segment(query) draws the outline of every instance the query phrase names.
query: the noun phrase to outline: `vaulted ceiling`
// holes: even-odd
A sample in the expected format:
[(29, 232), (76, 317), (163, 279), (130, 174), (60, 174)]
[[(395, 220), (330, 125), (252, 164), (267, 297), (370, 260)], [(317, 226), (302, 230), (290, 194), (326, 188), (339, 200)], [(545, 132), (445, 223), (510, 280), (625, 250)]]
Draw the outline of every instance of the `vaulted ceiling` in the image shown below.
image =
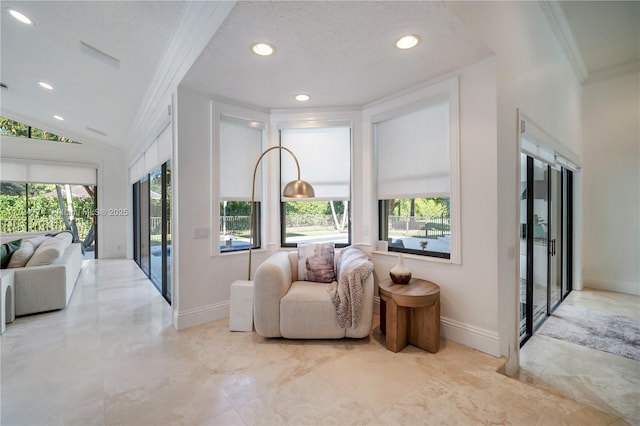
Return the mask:
[[(80, 141), (90, 140), (121, 146), (150, 84), (150, 80), (165, 50), (186, 2), (134, 1), (128, 2), (106, 1), (2, 1), (0, 79), (10, 89), (1, 91), (0, 105), (2, 115)], [(19, 11), (33, 20), (32, 26), (21, 23), (9, 16), (8, 7)], [(53, 86), (54, 90), (46, 90), (37, 85), (40, 80)], [(55, 119), (53, 115), (64, 117), (63, 123)]]
[[(311, 94), (307, 107), (359, 106), (478, 60), (492, 54), (463, 24), (444, 2), (423, 1), (251, 2), (241, 1), (236, 4), (182, 81), (185, 86), (221, 97), (267, 109), (301, 107), (293, 98), (294, 93), (303, 92)], [(168, 49), (188, 5), (186, 1), (2, 1), (0, 67), (0, 79), (9, 89), (0, 91), (0, 114), (77, 140), (105, 144), (124, 149), (136, 118), (140, 116), (160, 63), (167, 60)], [(589, 74), (637, 64), (640, 57), (640, 2), (561, 2), (562, 11)], [(403, 51), (394, 48), (393, 41), (405, 33), (418, 33), (423, 41), (415, 50)], [(266, 58), (253, 55), (249, 50), (250, 43), (263, 40), (276, 45), (276, 54)], [(11, 18), (7, 8), (13, 8), (32, 18), (33, 25), (25, 25)], [(48, 91), (38, 86), (38, 80), (50, 83), (55, 89)], [(64, 122), (53, 119), (54, 114), (64, 117)]]

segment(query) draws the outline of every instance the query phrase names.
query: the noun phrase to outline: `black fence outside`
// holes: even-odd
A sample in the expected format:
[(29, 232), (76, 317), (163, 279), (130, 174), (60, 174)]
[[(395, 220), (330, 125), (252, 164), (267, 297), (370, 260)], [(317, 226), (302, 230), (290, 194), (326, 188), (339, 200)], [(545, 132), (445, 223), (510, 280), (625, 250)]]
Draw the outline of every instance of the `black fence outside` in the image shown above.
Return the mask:
[(450, 216), (446, 215), (436, 217), (422, 217), (400, 216), (388, 216), (389, 233), (400, 234), (407, 237), (436, 238), (450, 235)]

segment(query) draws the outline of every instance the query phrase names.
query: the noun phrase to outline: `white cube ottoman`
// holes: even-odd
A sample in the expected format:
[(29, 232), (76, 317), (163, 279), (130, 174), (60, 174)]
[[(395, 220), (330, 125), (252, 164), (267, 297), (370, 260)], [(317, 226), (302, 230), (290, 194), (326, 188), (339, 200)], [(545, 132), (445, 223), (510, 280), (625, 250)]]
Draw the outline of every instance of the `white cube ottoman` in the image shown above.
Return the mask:
[(230, 331), (253, 331), (253, 281), (243, 280), (237, 280), (231, 284), (229, 325)]

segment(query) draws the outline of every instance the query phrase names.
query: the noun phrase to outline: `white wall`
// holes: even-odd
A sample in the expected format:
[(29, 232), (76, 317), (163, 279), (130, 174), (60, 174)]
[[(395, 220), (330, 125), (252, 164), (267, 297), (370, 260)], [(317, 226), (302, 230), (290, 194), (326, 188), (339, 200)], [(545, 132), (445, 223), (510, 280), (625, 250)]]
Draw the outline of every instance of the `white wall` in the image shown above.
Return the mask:
[(583, 111), (584, 123), (583, 200), (584, 284), (588, 287), (631, 294), (640, 295), (640, 74), (636, 73), (589, 84), (584, 87)]
[[(177, 244), (174, 256), (176, 293), (174, 297), (174, 325), (180, 329), (227, 317), (229, 309), (230, 284), (237, 279), (246, 279), (248, 261), (246, 253), (234, 253), (223, 256), (212, 256), (211, 238), (218, 239), (217, 230), (212, 228), (212, 169), (211, 165), (212, 135), (212, 104), (209, 96), (179, 86), (176, 99), (176, 112), (174, 119), (177, 124), (177, 138), (175, 142), (173, 165), (174, 177), (174, 229), (176, 233), (172, 244)], [(253, 257), (256, 264), (261, 263), (265, 258), (263, 250), (256, 250)], [(206, 236), (196, 239), (196, 232), (206, 232)]]
[[(468, 208), (468, 214), (462, 214), (462, 265), (454, 265), (427, 261), (422, 257), (407, 256), (407, 265), (414, 269), (414, 275), (437, 281), (442, 287), (442, 309), (445, 332), (450, 338), (495, 355), (500, 355), (495, 253), (497, 249), (496, 228), (496, 89), (495, 60), (489, 59), (459, 72), (460, 89), (462, 197), (462, 204)], [(216, 206), (212, 206), (211, 167), (212, 114), (210, 96), (179, 87), (177, 101), (178, 144), (177, 149), (177, 192), (179, 200), (176, 204), (177, 221), (179, 301), (176, 306), (178, 329), (228, 316), (229, 286), (235, 279), (246, 279), (247, 253), (229, 253), (213, 255), (210, 245), (212, 239), (217, 241), (217, 231), (209, 218)], [(368, 247), (377, 237), (377, 222), (373, 222), (371, 203), (375, 204), (373, 193), (370, 132), (361, 127), (361, 113), (357, 111), (311, 112), (276, 112), (271, 115), (270, 132), (273, 145), (278, 123), (311, 119), (348, 119), (353, 124), (353, 169), (352, 174), (353, 242)], [(254, 265), (258, 265), (274, 250), (279, 248), (278, 188), (267, 184), (265, 211), (266, 221), (266, 249), (254, 251)], [(396, 259), (388, 254), (375, 254), (376, 277), (385, 277)], [(277, 163), (265, 158), (268, 174), (277, 171)], [(197, 229), (206, 229), (209, 237), (200, 239), (193, 238)]]
[[(115, 149), (105, 148), (90, 144), (72, 144), (13, 137), (0, 136), (1, 156), (37, 160), (98, 164), (98, 207), (102, 209), (129, 209), (129, 201), (127, 197), (127, 170), (123, 154)], [(127, 216), (113, 216), (103, 215), (98, 218), (98, 258), (124, 258), (126, 254), (127, 240), (126, 235), (131, 219), (131, 210)]]
[[(417, 275), (439, 282), (442, 289), (442, 312), (445, 335), (489, 353), (510, 356), (509, 372), (517, 368), (518, 332), (518, 191), (519, 187), (518, 108), (558, 142), (558, 151), (579, 162), (582, 150), (581, 103), (582, 88), (537, 3), (529, 2), (450, 2), (450, 6), (461, 19), (495, 54), (495, 58), (460, 71), (461, 159), (462, 264), (458, 265), (408, 258), (405, 262)], [(237, 254), (217, 258), (210, 255), (209, 239), (193, 239), (196, 228), (211, 231), (210, 139), (211, 125), (210, 99), (206, 96), (180, 88), (178, 92), (178, 168), (178, 240), (180, 300), (178, 306), (178, 323), (186, 327), (227, 315), (230, 283), (246, 276), (246, 254)], [(354, 187), (354, 242), (366, 244), (376, 240), (375, 201), (372, 197), (370, 129), (362, 125), (362, 137), (353, 149), (363, 157), (355, 159), (354, 173), (362, 175), (362, 184)], [(396, 260), (389, 255), (375, 254), (376, 276), (385, 276)], [(259, 264), (269, 253), (265, 250), (254, 253), (255, 264)]]
[[(404, 262), (414, 276), (433, 281), (441, 287), (441, 320), (443, 336), (496, 356), (501, 356), (498, 315), (497, 264), (496, 260), (497, 242), (497, 132), (496, 63), (493, 57), (479, 63), (455, 72), (459, 79), (460, 178), (461, 244), (461, 264), (452, 264), (447, 261), (426, 258), (422, 256), (404, 255)], [(377, 281), (385, 278), (398, 259), (394, 253), (373, 253)], [(376, 202), (374, 193), (370, 210), (376, 211)], [(367, 181), (375, 179), (374, 173), (369, 174)], [(370, 228), (377, 227), (377, 221)]]
[[(534, 2), (452, 2), (448, 4), (466, 25), (496, 54), (497, 68), (498, 125), (497, 164), (497, 250), (498, 296), (497, 305), (500, 328), (501, 353), (510, 357), (506, 372), (514, 373), (518, 367), (518, 350), (518, 295), (519, 291), (518, 268), (518, 195), (519, 191), (518, 108), (557, 141), (561, 152), (570, 153), (569, 158), (579, 158), (582, 151), (581, 102), (581, 86), (553, 33), (539, 5)], [(580, 247), (576, 247), (576, 262), (580, 262)]]
[[(230, 286), (234, 281), (247, 279), (248, 252), (226, 253), (222, 254), (212, 248), (219, 242), (217, 215), (213, 212), (219, 208), (214, 202), (214, 168), (217, 161), (212, 152), (213, 124), (212, 97), (179, 86), (176, 105), (177, 140), (174, 162), (174, 225), (177, 230), (173, 242), (176, 246), (174, 257), (177, 279), (174, 296), (175, 327), (181, 329), (227, 317), (229, 310)], [(270, 178), (265, 181), (264, 224), (264, 243), (262, 249), (253, 251), (253, 271), (273, 252), (280, 248), (279, 215), (278, 155), (274, 154), (263, 159), (266, 173)], [(281, 112), (272, 116), (267, 128), (267, 145), (277, 145), (277, 123), (309, 119), (309, 114)], [(337, 118), (353, 119), (353, 112), (313, 114), (314, 119)], [(197, 239), (195, 233), (205, 231), (206, 236)], [(359, 133), (357, 123), (354, 123), (354, 138)]]

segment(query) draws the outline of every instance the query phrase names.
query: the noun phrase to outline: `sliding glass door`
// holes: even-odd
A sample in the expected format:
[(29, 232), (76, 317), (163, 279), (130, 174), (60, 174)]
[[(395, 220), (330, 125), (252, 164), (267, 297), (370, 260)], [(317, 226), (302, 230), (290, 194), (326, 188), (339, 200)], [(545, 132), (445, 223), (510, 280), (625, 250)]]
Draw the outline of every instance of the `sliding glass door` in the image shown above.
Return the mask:
[(562, 256), (562, 294), (561, 298), (563, 299), (572, 291), (573, 273), (573, 243), (573, 228), (572, 224), (573, 212), (573, 171), (566, 169), (562, 169), (562, 192), (566, 195), (562, 197), (562, 239), (563, 243), (560, 252)]
[(167, 301), (171, 303), (171, 187), (170, 183), (171, 169), (170, 161), (152, 170), (152, 171), (133, 185), (133, 199), (134, 259)]
[(150, 272), (150, 259), (149, 236), (150, 232), (149, 221), (149, 179), (146, 175), (140, 182), (140, 200), (139, 204), (140, 208), (140, 233), (139, 231), (140, 239), (140, 266), (147, 276)]
[(572, 172), (522, 152), (521, 157), (521, 199), (520, 272), (520, 340), (522, 346), (527, 340), (571, 291), (572, 245)]
[(533, 216), (530, 221), (533, 225), (532, 240), (532, 249), (530, 253), (533, 265), (531, 286), (533, 295), (532, 304), (532, 319), (533, 327), (537, 328), (546, 317), (548, 306), (548, 276), (549, 261), (548, 254), (549, 242), (548, 238), (549, 226), (549, 181), (548, 166), (537, 159), (533, 159), (528, 165), (532, 168), (533, 188), (528, 201), (533, 204)]
[(549, 298), (548, 303), (551, 311), (553, 311), (561, 301), (562, 297), (563, 269), (562, 265), (563, 261), (562, 253), (563, 241), (563, 212), (562, 208), (563, 204), (562, 170), (554, 167), (549, 167), (548, 171), (550, 176), (549, 185), (550, 190), (549, 209), (550, 216), (549, 225), (548, 255), (549, 261)]

